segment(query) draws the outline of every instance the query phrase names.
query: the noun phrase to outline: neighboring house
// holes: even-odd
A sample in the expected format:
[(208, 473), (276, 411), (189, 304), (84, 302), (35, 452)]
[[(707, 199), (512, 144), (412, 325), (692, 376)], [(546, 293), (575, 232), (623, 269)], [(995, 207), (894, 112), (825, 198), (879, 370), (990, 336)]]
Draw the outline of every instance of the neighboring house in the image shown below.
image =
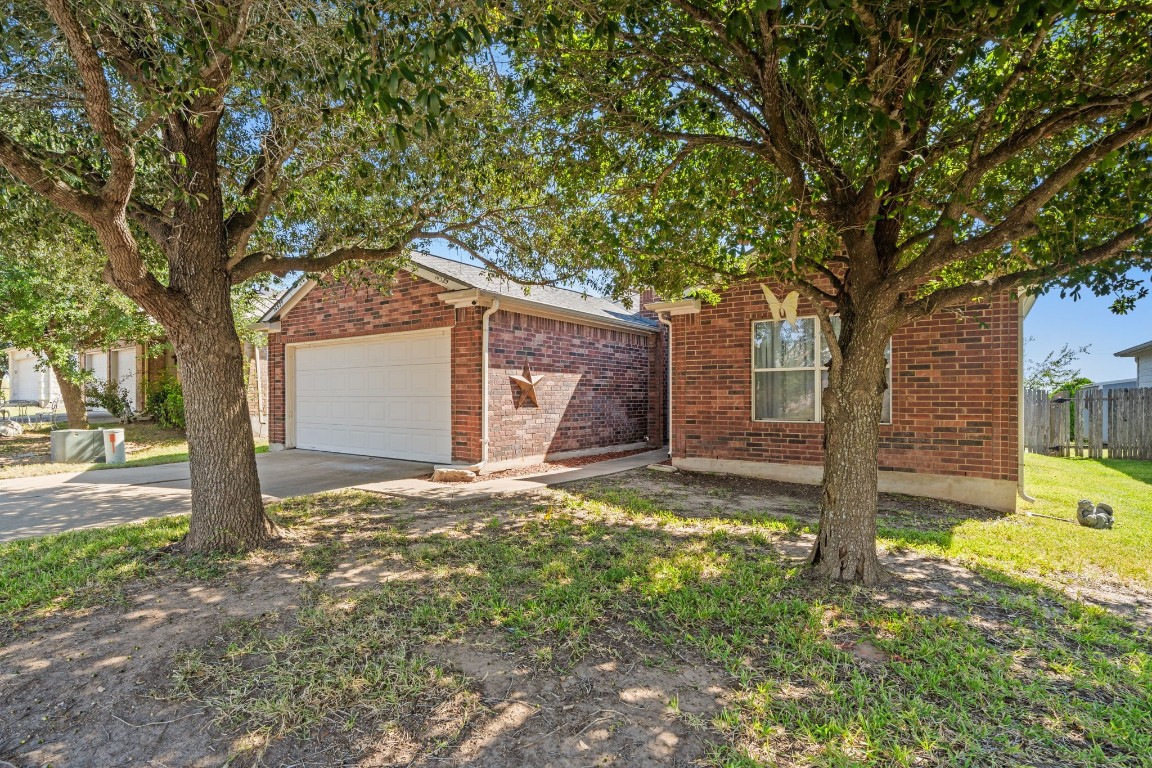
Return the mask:
[(149, 383), (156, 383), (167, 374), (175, 375), (177, 361), (167, 345), (123, 344), (105, 348), (95, 348), (84, 351), (81, 355), (80, 363), (83, 368), (91, 373), (98, 383), (112, 381), (118, 382), (120, 387), (128, 392), (129, 404), (134, 411), (141, 411), (145, 408)]
[[(670, 445), (673, 464), (681, 469), (736, 474), (789, 482), (820, 483), (822, 476), (821, 392), (823, 388), (822, 348), (812, 305), (801, 298), (797, 326), (773, 320), (759, 281), (732, 287), (714, 307), (690, 300), (646, 304), (671, 325), (671, 370)], [(1003, 296), (959, 314), (941, 313), (898, 329), (891, 342), (888, 392), (880, 440), (880, 490), (953, 500), (1003, 510), (1014, 510), (1021, 462), (1018, 410), (1021, 397), (1021, 321), (1031, 303)], [(769, 283), (779, 297), (787, 290)]]
[(10, 348), (4, 351), (8, 355), (9, 387), (8, 399), (14, 401), (35, 402), (41, 405), (60, 400), (61, 396), (55, 375), (47, 365), (43, 365), (41, 360), (32, 350)]
[(483, 472), (536, 463), (543, 459), (661, 445), (663, 441), (663, 394), (665, 353), (661, 325), (610, 301), (555, 287), (527, 287), (494, 278), (481, 268), (444, 258), (414, 253), (411, 268), (400, 273), (387, 292), (371, 286), (300, 281), (265, 314), (259, 327), (268, 332), (269, 432), (273, 446), (476, 466)]
[(1110, 392), (1116, 390), (1136, 388), (1138, 385), (1138, 379), (1126, 379), (1122, 380), (1115, 380), (1104, 382), (1098, 382), (1082, 387), (1080, 391), (1102, 390), (1104, 397), (1102, 401), (1102, 442), (1107, 443), (1108, 439), (1109, 405), (1109, 400), (1107, 396)]
[(1152, 387), (1152, 340), (1141, 344), (1116, 352), (1115, 357), (1131, 357), (1135, 358), (1137, 369), (1136, 382), (1134, 386), (1142, 388), (1147, 387)]

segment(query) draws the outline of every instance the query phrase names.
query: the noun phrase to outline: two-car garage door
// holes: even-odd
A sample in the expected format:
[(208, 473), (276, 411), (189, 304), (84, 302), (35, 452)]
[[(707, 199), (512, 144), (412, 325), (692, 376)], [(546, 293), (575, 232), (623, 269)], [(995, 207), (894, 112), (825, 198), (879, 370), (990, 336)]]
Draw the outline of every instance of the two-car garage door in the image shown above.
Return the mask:
[(428, 332), (401, 333), (360, 340), (294, 346), (294, 404), (295, 442), (296, 448), (433, 462), (451, 461), (451, 345), (450, 328)]

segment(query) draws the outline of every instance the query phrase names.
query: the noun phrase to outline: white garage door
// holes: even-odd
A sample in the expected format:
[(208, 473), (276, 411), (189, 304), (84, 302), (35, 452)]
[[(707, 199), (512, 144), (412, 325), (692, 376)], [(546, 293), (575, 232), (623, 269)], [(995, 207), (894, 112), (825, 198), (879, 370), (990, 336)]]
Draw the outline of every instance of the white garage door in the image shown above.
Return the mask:
[(350, 342), (303, 346), (295, 348), (295, 443), (297, 448), (433, 462), (451, 461), (451, 388), (450, 331), (430, 333), (400, 334)]
[(86, 356), (86, 364), (87, 370), (91, 372), (99, 384), (107, 382), (109, 377), (108, 364), (108, 356), (106, 352), (89, 352)]
[(42, 372), (35, 369), (38, 361), (34, 358), (29, 357), (16, 360), (10, 379), (12, 400), (39, 401), (42, 396)]
[(137, 396), (136, 351), (134, 347), (115, 351), (116, 359), (116, 376), (120, 387), (128, 392), (129, 403), (133, 410), (138, 410)]

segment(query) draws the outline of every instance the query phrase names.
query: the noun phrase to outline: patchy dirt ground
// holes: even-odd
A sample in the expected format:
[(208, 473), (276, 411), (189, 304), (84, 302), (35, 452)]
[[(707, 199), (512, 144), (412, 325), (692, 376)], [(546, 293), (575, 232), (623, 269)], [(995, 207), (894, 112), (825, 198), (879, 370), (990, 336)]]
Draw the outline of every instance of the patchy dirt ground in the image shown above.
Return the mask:
[(117, 603), (61, 613), (12, 632), (0, 650), (0, 755), (20, 766), (220, 766), (232, 750), (231, 739), (211, 728), (212, 716), (202, 708), (169, 699), (163, 694), (170, 684), (173, 656), (180, 650), (208, 644), (228, 621), (294, 609), (300, 596), (300, 576), (293, 571), (275, 566), (242, 571), (218, 582), (167, 582), (131, 587)]
[[(730, 475), (713, 475), (691, 472), (668, 472), (646, 470), (570, 484), (566, 487), (599, 496), (622, 492), (654, 498), (683, 515), (707, 517), (740, 513), (777, 518), (791, 518), (802, 524), (815, 524), (819, 518), (820, 490), (818, 486), (777, 482)], [(1004, 517), (1005, 513), (986, 508), (939, 500), (894, 494), (880, 494), (879, 524), (889, 523), (897, 527), (927, 530), (940, 530), (964, 520), (986, 520)]]
[[(499, 530), (522, 515), (538, 515), (552, 503), (552, 491), (535, 496), (466, 507), (368, 499), (339, 514), (302, 513), (286, 546), (250, 557), (215, 578), (193, 579), (165, 573), (126, 585), (113, 599), (85, 609), (60, 612), (0, 631), (0, 758), (18, 766), (296, 766), (447, 766), (573, 768), (588, 766), (694, 766), (728, 737), (716, 722), (734, 695), (737, 679), (732, 671), (681, 648), (652, 639), (625, 622), (597, 626), (590, 642), (577, 653), (564, 654), (497, 628), (429, 633), (427, 641), (402, 648), (404, 658), (423, 657), (461, 683), (405, 711), (386, 729), (348, 713), (332, 712), (309, 730), (271, 737), (246, 722), (223, 719), (203, 698), (176, 694), (179, 659), (195, 652), (212, 661), (231, 659), (250, 675), (261, 674), (264, 652), (237, 653), (253, 632), (270, 637), (289, 629), (321, 598), (336, 607), (385, 584), (418, 583), (452, 568), (380, 554), (382, 545), (405, 537), (416, 553), (431, 536), (462, 540)], [(803, 486), (642, 470), (567, 487), (567, 491), (593, 500), (623, 493), (652, 498), (702, 523), (681, 525), (683, 535), (707, 530), (702, 518), (732, 515), (737, 532), (741, 515), (772, 514), (812, 522), (818, 500), (815, 490)], [(1013, 631), (1012, 609), (983, 602), (975, 614), (952, 598), (1006, 590), (957, 564), (896, 550), (883, 558), (897, 578), (867, 598), (878, 605), (926, 615), (953, 615), (983, 624), (992, 633)], [(993, 511), (885, 496), (882, 515), (899, 517), (903, 526), (933, 527)], [(772, 534), (767, 542), (784, 562), (801, 562), (812, 540), (798, 525)], [(838, 629), (836, 644), (866, 666), (887, 664), (891, 657), (865, 638)]]

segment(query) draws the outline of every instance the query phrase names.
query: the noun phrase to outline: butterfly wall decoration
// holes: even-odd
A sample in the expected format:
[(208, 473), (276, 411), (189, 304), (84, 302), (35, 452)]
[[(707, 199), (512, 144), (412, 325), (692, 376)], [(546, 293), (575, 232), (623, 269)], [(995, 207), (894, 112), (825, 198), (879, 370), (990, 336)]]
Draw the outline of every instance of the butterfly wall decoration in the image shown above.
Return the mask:
[(799, 295), (798, 291), (793, 291), (786, 295), (782, 300), (777, 298), (770, 288), (765, 285), (760, 285), (773, 317), (776, 321), (785, 320), (794, 327), (797, 322), (798, 303)]

